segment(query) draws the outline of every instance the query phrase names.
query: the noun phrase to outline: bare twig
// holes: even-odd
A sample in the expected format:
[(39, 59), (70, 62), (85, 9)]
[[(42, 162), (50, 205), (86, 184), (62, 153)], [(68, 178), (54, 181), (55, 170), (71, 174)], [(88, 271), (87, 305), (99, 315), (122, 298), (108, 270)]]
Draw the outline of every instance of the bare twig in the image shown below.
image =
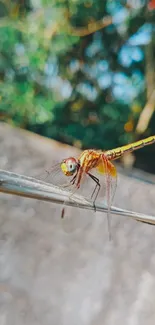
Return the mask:
[(136, 132), (140, 134), (144, 133), (147, 128), (151, 118), (154, 112), (155, 106), (155, 89), (154, 89), (150, 97), (143, 110), (141, 114), (136, 128)]
[[(92, 22), (87, 25), (89, 26), (79, 28), (75, 28), (71, 26), (67, 28), (65, 28), (65, 32), (74, 36), (84, 37), (112, 24), (112, 18), (111, 16), (107, 16), (100, 19), (102, 20)], [(15, 19), (11, 19), (7, 17), (5, 17), (0, 19), (0, 27), (5, 27), (9, 25), (13, 28), (20, 30), (22, 32), (27, 32), (25, 28), (24, 27), (24, 22), (23, 20)], [(48, 38), (50, 38), (50, 35), (53, 36), (53, 33), (61, 31), (62, 28), (61, 23), (56, 23), (54, 27), (45, 27), (46, 34), (48, 35)], [(44, 15), (44, 9), (38, 9), (38, 10), (29, 14), (29, 16), (32, 20), (39, 19)]]
[(100, 20), (95, 22), (89, 23), (87, 27), (76, 28), (70, 27), (69, 29), (69, 33), (75, 36), (83, 37), (93, 33), (108, 26), (112, 24), (112, 18), (111, 16), (107, 16), (105, 17), (104, 17)]
[[(94, 206), (91, 201), (88, 200), (82, 196), (74, 194), (73, 199), (71, 199), (68, 192), (60, 188), (44, 182), (38, 180), (34, 178), (28, 177), (10, 172), (2, 170), (0, 170), (0, 192), (16, 195), (24, 197), (46, 201), (53, 203), (62, 204), (65, 202), (66, 205), (78, 208), (86, 209), (90, 210), (94, 210)], [(119, 215), (135, 219), (135, 220), (152, 224), (155, 224), (155, 216), (151, 216), (143, 214), (122, 209), (112, 206), (111, 208), (111, 212), (116, 215)], [(107, 212), (107, 207), (100, 202), (96, 204), (96, 211)]]
[[(154, 58), (154, 54), (153, 41), (152, 39), (148, 45), (147, 45), (145, 49), (146, 65), (145, 73), (146, 79), (146, 88), (147, 102), (143, 109), (141, 113), (137, 124), (136, 131), (139, 135), (140, 134), (144, 133), (148, 126), (154, 111), (155, 107), (155, 75)], [(148, 22), (149, 20), (148, 11), (146, 11), (146, 15)]]

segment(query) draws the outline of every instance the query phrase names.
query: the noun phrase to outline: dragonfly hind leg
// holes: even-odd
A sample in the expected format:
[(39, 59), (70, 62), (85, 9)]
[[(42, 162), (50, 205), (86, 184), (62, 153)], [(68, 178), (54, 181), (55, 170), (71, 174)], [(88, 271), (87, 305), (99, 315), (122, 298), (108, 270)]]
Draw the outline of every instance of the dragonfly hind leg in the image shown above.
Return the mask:
[[(88, 174), (89, 176), (96, 184), (91, 196), (91, 200), (93, 197), (94, 196), (93, 204), (95, 212), (96, 210), (96, 208), (95, 203), (99, 193), (101, 187), (99, 179), (93, 175), (89, 173)], [(95, 197), (94, 195), (95, 193)]]

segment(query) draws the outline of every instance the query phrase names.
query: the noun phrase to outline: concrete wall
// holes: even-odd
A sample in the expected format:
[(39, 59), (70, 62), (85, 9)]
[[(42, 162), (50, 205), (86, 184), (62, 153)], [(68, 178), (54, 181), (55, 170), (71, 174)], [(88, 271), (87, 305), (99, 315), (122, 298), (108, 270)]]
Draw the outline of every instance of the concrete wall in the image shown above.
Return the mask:
[[(112, 223), (113, 241), (109, 243), (106, 218), (104, 214), (84, 211), (79, 209), (67, 208), (65, 220), (60, 219), (61, 207), (53, 204), (1, 194), (0, 209), (0, 325), (111, 325), (115, 324), (136, 325), (155, 325), (155, 227), (125, 218), (113, 216)], [(66, 157), (71, 154), (76, 154), (76, 150), (49, 140), (0, 124), (0, 168), (28, 175), (35, 176), (51, 166), (53, 161)], [(117, 191), (115, 198), (115, 205), (144, 213), (155, 214), (155, 186), (119, 174), (119, 179)]]

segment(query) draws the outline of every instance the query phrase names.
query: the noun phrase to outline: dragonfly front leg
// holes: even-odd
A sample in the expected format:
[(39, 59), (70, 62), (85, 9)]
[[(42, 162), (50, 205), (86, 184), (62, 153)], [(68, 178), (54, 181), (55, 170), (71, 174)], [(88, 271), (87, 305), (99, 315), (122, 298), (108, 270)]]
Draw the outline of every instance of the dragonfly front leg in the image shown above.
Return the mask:
[(73, 186), (74, 185), (77, 177), (77, 172), (76, 174), (72, 179), (70, 182)]
[[(73, 177), (70, 182), (73, 186), (74, 185), (78, 175), (80, 169), (80, 165), (78, 164), (76, 173)], [(80, 187), (76, 185), (77, 189), (78, 188)], [(78, 182), (77, 181), (77, 183), (78, 183)]]

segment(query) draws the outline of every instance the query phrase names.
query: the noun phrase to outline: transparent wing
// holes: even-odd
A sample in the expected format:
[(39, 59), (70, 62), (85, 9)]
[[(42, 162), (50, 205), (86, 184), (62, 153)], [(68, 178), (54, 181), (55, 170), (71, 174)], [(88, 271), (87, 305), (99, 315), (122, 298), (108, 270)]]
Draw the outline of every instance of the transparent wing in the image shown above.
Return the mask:
[(57, 163), (45, 170), (39, 176), (38, 174), (36, 178), (56, 186), (65, 189), (65, 191), (68, 191), (68, 195), (74, 200), (74, 194), (79, 194), (90, 200), (91, 200), (91, 195), (95, 185), (93, 180), (84, 172), (83, 171), (83, 176), (81, 181), (80, 188), (76, 188), (76, 181), (73, 185), (72, 181), (74, 176), (67, 176), (62, 172), (61, 168), (60, 163)]
[(109, 237), (111, 240), (111, 236), (110, 217), (110, 210), (114, 197), (116, 189), (117, 183), (117, 172), (115, 166), (106, 158), (107, 157), (103, 155), (102, 154), (100, 163), (98, 167), (99, 172), (102, 174), (104, 179), (103, 180), (105, 191), (104, 189), (104, 194), (103, 198), (105, 198), (106, 204), (108, 208), (107, 217), (108, 223)]
[[(67, 190), (72, 199), (74, 199), (74, 194), (79, 194), (92, 201), (94, 200), (92, 196), (94, 190), (96, 186), (96, 184), (92, 178), (83, 171), (82, 178), (80, 184), (80, 188), (76, 188), (76, 181), (73, 185), (72, 181), (74, 176), (66, 176), (62, 171), (60, 165), (60, 163), (57, 163), (45, 170), (39, 176), (38, 174), (36, 178), (51, 184), (65, 189), (66, 192)], [(96, 173), (94, 169), (91, 173), (93, 175), (97, 174)], [(99, 174), (96, 176), (99, 177)]]
[[(74, 198), (74, 194), (78, 193), (88, 199), (94, 202), (99, 200), (104, 202), (107, 206), (111, 206), (113, 198), (115, 193), (117, 180), (117, 176), (116, 169), (113, 164), (106, 159), (107, 158), (102, 157), (98, 168), (92, 169), (89, 174), (86, 174), (84, 170), (83, 171), (82, 178), (80, 184), (80, 186), (77, 190), (76, 186), (76, 182), (72, 185), (72, 180), (74, 176), (67, 176), (61, 171), (60, 163), (57, 163), (50, 168), (44, 171), (38, 178), (49, 183), (59, 187), (63, 188), (68, 191), (73, 200)], [(98, 181), (99, 187), (97, 184)]]
[[(37, 174), (36, 178), (48, 183), (56, 186), (62, 189), (64, 188), (65, 190), (65, 194), (68, 190), (68, 197), (70, 197), (70, 199), (74, 201), (74, 199), (74, 195), (78, 194), (82, 194), (86, 193), (85, 191), (81, 193), (81, 187), (80, 189), (76, 189), (75, 185), (71, 184), (71, 179), (72, 181), (73, 176), (65, 176), (61, 169), (60, 163), (57, 163), (52, 166), (48, 168), (38, 175)], [(60, 215), (59, 213), (58, 216), (61, 222), (62, 229), (66, 232), (68, 233), (76, 231), (76, 229), (83, 226), (84, 224), (86, 228), (90, 222), (90, 218), (86, 217), (83, 221), (82, 213), (81, 215), (80, 213), (78, 218), (74, 217), (73, 209), (68, 208), (65, 203), (65, 198), (64, 201), (61, 207)], [(84, 182), (85, 185), (87, 182), (87, 176), (86, 179), (86, 183)], [(44, 203), (40, 201), (41, 205)], [(76, 203), (77, 201), (78, 200), (75, 200)], [(86, 185), (85, 188), (86, 190)], [(88, 186), (87, 189), (89, 188)], [(78, 207), (78, 202), (77, 204)]]
[[(110, 210), (116, 189), (117, 179), (117, 174), (116, 169), (112, 163), (103, 155), (103, 158), (101, 155), (100, 163), (97, 168), (91, 169), (88, 175), (83, 169), (82, 177), (80, 182), (80, 186), (77, 190), (76, 183), (72, 184), (72, 180), (74, 176), (66, 176), (62, 171), (59, 162), (47, 170), (44, 171), (38, 178), (42, 180), (64, 189), (69, 192), (67, 193), (73, 201), (74, 199), (74, 195), (79, 194), (90, 200), (95, 204), (96, 201), (102, 201), (107, 205), (108, 209), (107, 217), (108, 221), (109, 237), (111, 237), (110, 224)], [(64, 212), (64, 207), (63, 206), (62, 212)], [(64, 213), (61, 214), (62, 217)], [(65, 201), (64, 204), (65, 207)]]

